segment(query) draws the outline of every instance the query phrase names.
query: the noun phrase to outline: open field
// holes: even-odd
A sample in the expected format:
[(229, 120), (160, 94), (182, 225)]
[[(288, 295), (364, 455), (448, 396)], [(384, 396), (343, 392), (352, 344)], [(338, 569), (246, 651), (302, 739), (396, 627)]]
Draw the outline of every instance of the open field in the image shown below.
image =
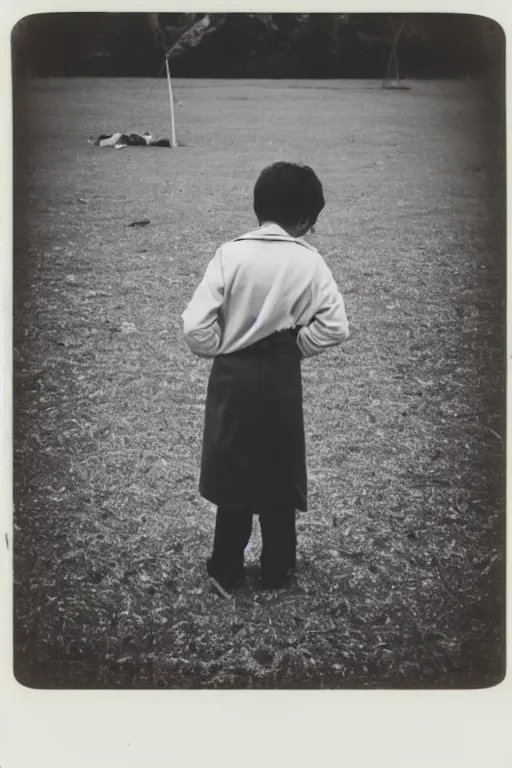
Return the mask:
[[(168, 135), (166, 84), (160, 80), (136, 121), (130, 122), (152, 85), (146, 80), (41, 80), (17, 93), (15, 309), (15, 671), (18, 681), (34, 687), (239, 687), (478, 687), (496, 684), (504, 675), (504, 279), (503, 222), (496, 171), (497, 139), (482, 115), (490, 110), (474, 85), (414, 82), (410, 91), (388, 92), (369, 82), (177, 82), (179, 149), (97, 149), (85, 139), (107, 130), (147, 130)], [(327, 206), (311, 239), (328, 261), (345, 297), (353, 335), (347, 344), (303, 365), (311, 512), (299, 516), (299, 572), (296, 586), (273, 593), (260, 592), (257, 582), (258, 536), (249, 554), (247, 584), (227, 603), (210, 592), (203, 567), (212, 541), (214, 514), (196, 490), (208, 362), (193, 358), (182, 340), (179, 316), (218, 245), (252, 227), (251, 186), (263, 166), (280, 158), (311, 164), (324, 183)], [(151, 221), (143, 229), (127, 225), (143, 218)]]

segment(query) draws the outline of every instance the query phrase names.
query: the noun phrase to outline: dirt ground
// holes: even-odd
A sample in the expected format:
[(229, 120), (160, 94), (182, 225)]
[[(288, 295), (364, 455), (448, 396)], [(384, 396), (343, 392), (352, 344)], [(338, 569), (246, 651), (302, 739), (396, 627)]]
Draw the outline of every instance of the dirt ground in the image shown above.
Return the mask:
[[(166, 83), (143, 80), (36, 80), (16, 89), (15, 248), (15, 529), (15, 675), (26, 686), (49, 688), (386, 688), (481, 687), (496, 684), (504, 675), (504, 314), (505, 276), (499, 142), (484, 94), (469, 83), (412, 83), (409, 91), (389, 92), (370, 82), (310, 82), (184, 81), (176, 82), (178, 149), (98, 149), (86, 139), (103, 131), (144, 130), (169, 136)], [(212, 540), (215, 510), (198, 496), (197, 483), (208, 362), (193, 358), (181, 338), (180, 315), (218, 245), (253, 227), (252, 186), (261, 168), (279, 158), (311, 164), (324, 184), (327, 205), (310, 240), (327, 260), (345, 297), (353, 335), (345, 345), (303, 365), (311, 511), (299, 516), (299, 570), (296, 584), (272, 594), (261, 591), (256, 580), (260, 542), (255, 530), (245, 586), (228, 602), (210, 592), (204, 565)], [(151, 220), (145, 227), (129, 227), (137, 220)]]

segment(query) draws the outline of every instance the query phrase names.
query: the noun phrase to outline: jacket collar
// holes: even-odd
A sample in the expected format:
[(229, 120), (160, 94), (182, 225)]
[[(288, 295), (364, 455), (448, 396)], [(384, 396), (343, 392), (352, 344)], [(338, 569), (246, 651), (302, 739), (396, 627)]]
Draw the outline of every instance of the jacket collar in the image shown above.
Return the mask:
[(315, 248), (301, 238), (292, 238), (282, 227), (277, 224), (272, 223), (268, 223), (235, 239), (235, 242), (243, 240), (250, 240), (271, 241), (278, 242), (278, 241), (295, 243), (316, 252)]

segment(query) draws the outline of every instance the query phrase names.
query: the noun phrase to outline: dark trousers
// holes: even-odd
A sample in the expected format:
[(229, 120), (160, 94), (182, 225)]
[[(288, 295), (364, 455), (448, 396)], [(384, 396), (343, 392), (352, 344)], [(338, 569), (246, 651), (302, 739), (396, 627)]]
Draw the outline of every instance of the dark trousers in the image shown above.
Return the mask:
[(207, 561), (207, 572), (226, 588), (230, 588), (243, 575), (244, 551), (250, 539), (254, 514), (258, 514), (262, 534), (261, 579), (265, 586), (277, 585), (296, 565), (296, 509), (283, 507), (258, 513), (248, 510), (232, 510), (219, 507), (217, 511), (212, 558)]

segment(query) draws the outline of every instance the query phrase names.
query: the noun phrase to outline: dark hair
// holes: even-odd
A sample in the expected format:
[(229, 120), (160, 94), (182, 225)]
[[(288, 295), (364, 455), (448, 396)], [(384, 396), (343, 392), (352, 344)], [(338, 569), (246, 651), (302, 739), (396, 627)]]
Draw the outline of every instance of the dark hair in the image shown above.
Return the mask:
[(254, 210), (259, 222), (271, 221), (284, 226), (292, 226), (308, 218), (312, 227), (325, 204), (322, 185), (320, 181), (312, 169), (308, 166), (284, 162), (278, 162), (262, 170), (254, 189)]

